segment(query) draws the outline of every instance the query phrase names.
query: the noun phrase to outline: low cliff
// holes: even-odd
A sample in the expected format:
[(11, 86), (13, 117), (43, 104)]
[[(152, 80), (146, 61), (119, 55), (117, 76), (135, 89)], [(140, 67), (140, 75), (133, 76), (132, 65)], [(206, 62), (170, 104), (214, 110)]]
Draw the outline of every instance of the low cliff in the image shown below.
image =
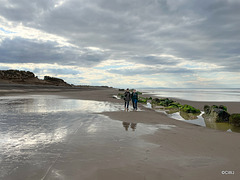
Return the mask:
[(6, 83), (13, 84), (11, 83), (22, 84), (26, 84), (41, 85), (45, 85), (64, 86), (71, 86), (63, 80), (62, 79), (46, 76), (45, 75), (44, 80), (38, 79), (39, 78), (35, 76), (35, 74), (29, 71), (10, 70), (0, 70), (0, 82), (2, 83)]

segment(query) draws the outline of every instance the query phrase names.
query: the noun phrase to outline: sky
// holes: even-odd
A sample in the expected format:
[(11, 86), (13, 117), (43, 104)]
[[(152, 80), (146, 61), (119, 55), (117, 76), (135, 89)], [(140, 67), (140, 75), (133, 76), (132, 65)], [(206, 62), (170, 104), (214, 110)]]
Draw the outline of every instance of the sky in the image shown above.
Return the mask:
[(121, 88), (163, 87), (170, 88), (240, 88), (240, 0), (128, 0), (19, 0), (0, 0), (0, 70), (13, 69), (33, 71), (37, 77), (42, 78), (46, 75), (61, 78), (69, 83), (77, 85), (104, 85)]

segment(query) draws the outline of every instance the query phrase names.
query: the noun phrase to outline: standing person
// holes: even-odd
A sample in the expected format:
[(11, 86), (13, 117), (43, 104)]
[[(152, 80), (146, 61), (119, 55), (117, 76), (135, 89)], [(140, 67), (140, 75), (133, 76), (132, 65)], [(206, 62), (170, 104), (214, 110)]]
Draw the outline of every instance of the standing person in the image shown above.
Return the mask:
[(136, 110), (137, 110), (138, 94), (134, 88), (132, 95), (132, 97), (133, 109)]
[(131, 99), (131, 92), (130, 94), (129, 89), (128, 87), (124, 94), (125, 106), (125, 110), (127, 110), (128, 112), (129, 108), (129, 102)]

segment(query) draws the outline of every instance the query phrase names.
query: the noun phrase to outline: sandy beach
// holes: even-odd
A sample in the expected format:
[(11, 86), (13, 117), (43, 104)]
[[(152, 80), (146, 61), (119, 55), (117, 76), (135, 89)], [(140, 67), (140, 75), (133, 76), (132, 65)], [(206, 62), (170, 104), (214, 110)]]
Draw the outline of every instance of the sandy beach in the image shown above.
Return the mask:
[[(240, 146), (239, 141), (240, 133), (231, 133), (207, 128), (172, 119), (165, 114), (143, 107), (145, 106), (139, 105), (141, 111), (133, 112), (134, 111), (126, 112), (122, 110), (108, 112), (92, 113), (92, 117), (95, 113), (99, 117), (105, 118), (110, 122), (115, 122), (123, 126), (120, 134), (112, 134), (104, 135), (102, 141), (97, 141), (91, 138), (81, 141), (79, 140), (83, 135), (77, 126), (73, 134), (69, 134), (67, 142), (59, 143), (53, 147), (61, 151), (56, 152), (50, 149), (47, 153), (51, 153), (51, 158), (44, 161), (44, 168), (36, 165), (32, 166), (24, 164), (24, 159), (18, 162), (17, 168), (13, 169), (1, 178), (6, 179), (34, 179), (78, 179), (125, 180), (150, 180), (169, 179), (196, 180), (204, 179), (208, 180), (221, 179), (240, 179), (240, 156), (239, 158)], [(117, 89), (98, 87), (66, 88), (54, 88), (50, 87), (40, 88), (37, 86), (20, 87), (11, 85), (11, 87), (6, 86), (2, 86), (0, 93), (1, 97), (12, 96), (25, 96), (38, 95), (45, 96), (49, 95), (60, 96), (64, 99), (89, 100), (112, 103), (118, 105), (123, 105), (123, 101), (112, 97), (120, 92)], [(227, 106), (230, 113), (240, 113), (240, 102), (196, 102), (177, 99), (182, 104), (188, 104), (193, 106), (202, 110), (205, 104), (223, 104)], [(127, 138), (121, 140), (121, 133), (125, 133), (124, 127), (134, 125), (137, 128), (133, 131), (129, 129), (123, 136)], [(5, 156), (1, 156), (0, 163), (2, 168), (7, 165), (3, 164)], [(41, 156), (43, 160), (46, 154), (42, 153)], [(114, 128), (108, 130), (114, 133)], [(130, 144), (120, 144), (125, 141)], [(108, 142), (104, 140), (112, 137)], [(83, 149), (83, 142), (86, 143)], [(146, 132), (143, 128), (147, 128)]]

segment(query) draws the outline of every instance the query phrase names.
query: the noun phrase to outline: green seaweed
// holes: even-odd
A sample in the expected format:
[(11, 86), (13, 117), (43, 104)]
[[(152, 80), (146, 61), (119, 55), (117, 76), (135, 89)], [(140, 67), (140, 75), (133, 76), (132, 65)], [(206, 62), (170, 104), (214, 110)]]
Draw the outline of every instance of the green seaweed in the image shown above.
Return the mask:
[(219, 108), (222, 109), (227, 112), (227, 107), (222, 105), (220, 105)]
[(216, 105), (212, 105), (211, 107), (212, 109), (217, 108), (217, 109), (220, 108)]
[(181, 111), (189, 113), (200, 113), (200, 110), (193, 107), (189, 105), (185, 105), (187, 104), (183, 105), (180, 109)]
[(138, 100), (138, 102), (143, 103), (147, 103), (148, 98), (143, 97), (139, 97)]
[(122, 93), (118, 93), (118, 95), (116, 95), (122, 99), (124, 98), (124, 94)]

